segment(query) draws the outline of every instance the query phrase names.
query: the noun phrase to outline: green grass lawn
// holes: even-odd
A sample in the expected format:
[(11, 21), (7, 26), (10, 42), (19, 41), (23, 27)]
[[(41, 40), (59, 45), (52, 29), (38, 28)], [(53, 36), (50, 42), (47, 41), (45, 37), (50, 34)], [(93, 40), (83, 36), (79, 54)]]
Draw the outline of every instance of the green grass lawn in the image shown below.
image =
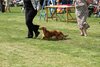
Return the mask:
[(42, 31), (40, 31), (41, 33), (37, 39), (29, 39), (25, 38), (27, 34), (27, 29), (25, 24), (24, 13), (21, 13), (20, 7), (16, 8), (12, 8), (12, 12), (10, 13), (0, 13), (0, 67), (100, 67), (100, 22), (100, 18), (96, 18), (92, 16), (91, 18), (88, 18), (88, 22), (90, 25), (91, 26), (88, 31), (88, 35), (87, 37), (83, 37), (79, 35), (79, 30), (77, 26), (77, 23), (72, 22), (66, 23), (68, 22), (62, 22), (58, 20), (58, 21), (53, 20), (49, 20), (49, 22), (44, 21), (43, 19), (39, 20), (39, 13), (35, 18), (34, 22), (35, 24), (39, 24), (40, 26), (44, 26), (48, 28), (50, 30), (55, 30), (53, 29), (59, 30), (69, 35), (67, 39), (67, 40), (52, 41), (44, 40), (40, 39), (42, 38)]

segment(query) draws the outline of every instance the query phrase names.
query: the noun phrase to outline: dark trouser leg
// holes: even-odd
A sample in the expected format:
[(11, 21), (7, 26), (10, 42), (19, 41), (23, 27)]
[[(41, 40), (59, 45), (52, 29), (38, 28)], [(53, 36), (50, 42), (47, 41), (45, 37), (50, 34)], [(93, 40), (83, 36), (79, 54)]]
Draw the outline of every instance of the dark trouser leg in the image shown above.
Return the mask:
[(44, 2), (44, 0), (40, 0), (40, 5), (42, 6)]
[(34, 25), (32, 22), (37, 13), (37, 10), (32, 9), (28, 9), (27, 11), (26, 9), (26, 24), (28, 28), (28, 36), (32, 36), (28, 38), (32, 38), (33, 36), (33, 30), (35, 33), (35, 35), (38, 31), (39, 25)]
[(5, 5), (2, 5), (2, 13), (6, 12), (5, 11)]

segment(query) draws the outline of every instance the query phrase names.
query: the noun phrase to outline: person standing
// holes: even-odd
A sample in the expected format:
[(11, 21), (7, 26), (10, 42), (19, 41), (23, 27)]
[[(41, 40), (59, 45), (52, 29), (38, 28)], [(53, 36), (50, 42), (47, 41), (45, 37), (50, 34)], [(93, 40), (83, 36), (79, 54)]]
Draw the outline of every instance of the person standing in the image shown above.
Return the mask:
[(5, 1), (4, 0), (0, 0), (0, 4), (1, 12), (4, 13), (5, 11)]
[(5, 9), (6, 13), (8, 10), (10, 13), (10, 5), (9, 4), (10, 0), (5, 0)]
[[(76, 0), (74, 1), (76, 10), (75, 13), (76, 11), (76, 17), (77, 21), (80, 31), (80, 35), (83, 36), (87, 36), (87, 29), (90, 27), (88, 23), (87, 24), (88, 11), (88, 6), (89, 2), (86, 0)], [(91, 2), (91, 1), (90, 0), (90, 2)]]
[(33, 19), (34, 21), (34, 18), (37, 14), (38, 8), (39, 10), (39, 5), (43, 3), (43, 0), (23, 0), (24, 3), (25, 13), (26, 25), (28, 29), (28, 33), (27, 38), (33, 38), (33, 31), (35, 35), (34, 39), (35, 38), (37, 38), (40, 33), (38, 30), (39, 29), (39, 25), (35, 25), (35, 24), (31, 22), (33, 21), (34, 23)]

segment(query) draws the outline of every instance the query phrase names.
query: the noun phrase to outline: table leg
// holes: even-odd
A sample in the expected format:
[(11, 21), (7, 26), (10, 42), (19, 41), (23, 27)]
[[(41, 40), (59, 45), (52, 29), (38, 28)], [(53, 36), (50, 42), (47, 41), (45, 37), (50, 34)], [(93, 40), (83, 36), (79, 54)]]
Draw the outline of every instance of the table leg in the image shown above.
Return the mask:
[(66, 8), (66, 17), (67, 17), (66, 21), (68, 22), (68, 8)]
[(46, 7), (46, 20), (48, 23), (48, 7)]
[[(72, 21), (76, 21), (75, 17), (74, 19), (73, 17), (69, 11), (69, 8), (66, 8), (66, 10), (67, 22)], [(72, 9), (71, 7), (70, 9)]]

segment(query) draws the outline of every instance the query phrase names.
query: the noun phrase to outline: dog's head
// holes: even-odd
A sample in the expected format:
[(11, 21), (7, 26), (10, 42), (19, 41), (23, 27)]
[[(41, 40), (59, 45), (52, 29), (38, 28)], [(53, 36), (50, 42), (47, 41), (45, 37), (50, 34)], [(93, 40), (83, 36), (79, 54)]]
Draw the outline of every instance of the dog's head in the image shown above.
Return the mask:
[(39, 30), (46, 30), (46, 27), (40, 27)]

